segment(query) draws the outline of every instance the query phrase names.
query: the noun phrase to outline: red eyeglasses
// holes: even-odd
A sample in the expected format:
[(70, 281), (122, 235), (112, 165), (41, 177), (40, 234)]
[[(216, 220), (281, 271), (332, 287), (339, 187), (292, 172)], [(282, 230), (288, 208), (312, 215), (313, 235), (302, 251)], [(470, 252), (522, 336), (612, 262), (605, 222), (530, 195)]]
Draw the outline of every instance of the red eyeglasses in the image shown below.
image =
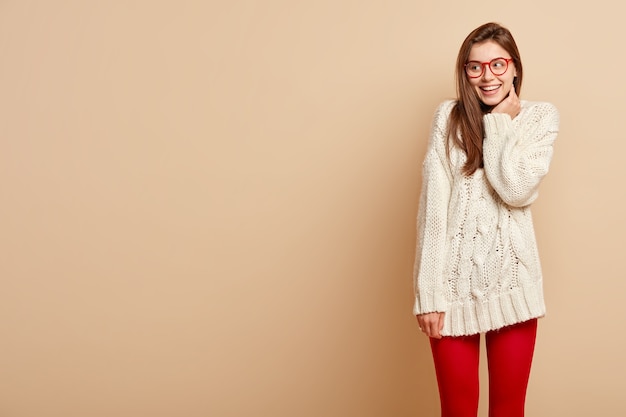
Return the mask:
[(493, 75), (498, 76), (503, 75), (508, 69), (509, 62), (514, 60), (511, 58), (504, 58), (500, 57), (492, 60), (488, 62), (470, 61), (465, 64), (465, 70), (467, 74), (470, 78), (477, 78), (482, 76), (484, 72), (485, 66), (488, 66)]

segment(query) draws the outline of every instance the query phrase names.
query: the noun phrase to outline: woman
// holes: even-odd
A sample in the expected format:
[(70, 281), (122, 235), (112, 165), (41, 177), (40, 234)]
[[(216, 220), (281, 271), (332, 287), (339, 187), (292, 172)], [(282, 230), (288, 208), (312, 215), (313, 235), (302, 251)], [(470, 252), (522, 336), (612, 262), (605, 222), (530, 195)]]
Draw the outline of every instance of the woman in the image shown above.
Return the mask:
[(418, 217), (418, 241), (414, 275), (415, 301), (414, 312), (422, 332), (430, 338), (441, 402), (442, 417), (477, 417), (480, 333), (485, 334), (489, 373), (489, 417), (519, 417), (524, 415), (524, 404), (534, 348), (538, 319), (545, 314), (541, 271), (529, 205), (537, 198), (539, 184), (548, 171), (560, 119), (556, 108), (549, 103), (520, 101), (523, 71), (519, 52), (511, 33), (499, 24), (487, 23), (471, 32), (461, 46), (456, 63), (457, 99), (443, 102), (435, 114), (428, 147), (423, 166), (423, 180)]

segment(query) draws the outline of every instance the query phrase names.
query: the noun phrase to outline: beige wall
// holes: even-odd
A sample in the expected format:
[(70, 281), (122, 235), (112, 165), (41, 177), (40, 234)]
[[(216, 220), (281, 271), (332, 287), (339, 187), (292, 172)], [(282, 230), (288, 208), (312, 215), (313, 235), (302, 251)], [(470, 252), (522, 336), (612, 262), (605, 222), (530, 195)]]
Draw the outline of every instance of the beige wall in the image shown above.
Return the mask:
[(452, 69), (460, 41), (473, 27), (492, 19), (506, 24), (518, 38), (526, 70), (523, 98), (553, 101), (563, 116), (553, 167), (534, 210), (546, 279), (549, 315), (542, 321), (528, 403), (529, 416), (621, 415), (625, 375), (623, 319), (626, 312), (624, 258), (624, 89), (623, 22), (612, 0), (599, 0), (581, 9), (564, 0), (515, 2), (330, 1), (8, 1), (0, 3), (0, 417), (272, 416), (331, 417), (433, 416), (439, 405), (427, 341), (418, 334), (412, 315), (411, 274), (420, 168), (431, 116), (437, 103), (453, 94)]

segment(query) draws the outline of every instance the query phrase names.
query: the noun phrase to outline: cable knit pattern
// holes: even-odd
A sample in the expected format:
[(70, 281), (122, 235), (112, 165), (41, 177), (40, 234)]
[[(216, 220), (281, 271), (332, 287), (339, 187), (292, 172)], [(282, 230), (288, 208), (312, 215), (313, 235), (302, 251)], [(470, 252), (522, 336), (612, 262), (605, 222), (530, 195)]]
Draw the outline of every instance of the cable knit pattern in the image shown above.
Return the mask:
[(442, 335), (449, 336), (469, 335), (489, 331), (545, 315), (542, 276), (530, 208), (530, 204), (537, 198), (539, 184), (548, 171), (559, 126), (559, 116), (556, 108), (548, 103), (522, 101), (521, 113), (513, 120), (506, 114), (488, 114), (484, 116), (485, 136), (483, 146), (484, 167), (468, 177), (461, 172), (467, 157), (459, 148), (451, 148), (449, 158), (446, 152), (446, 129), (449, 115), (455, 101), (446, 101), (440, 105), (434, 117), (428, 148), (423, 165), (423, 181), (417, 220), (418, 238), (414, 272), (415, 296), (414, 315), (437, 311), (446, 313)]

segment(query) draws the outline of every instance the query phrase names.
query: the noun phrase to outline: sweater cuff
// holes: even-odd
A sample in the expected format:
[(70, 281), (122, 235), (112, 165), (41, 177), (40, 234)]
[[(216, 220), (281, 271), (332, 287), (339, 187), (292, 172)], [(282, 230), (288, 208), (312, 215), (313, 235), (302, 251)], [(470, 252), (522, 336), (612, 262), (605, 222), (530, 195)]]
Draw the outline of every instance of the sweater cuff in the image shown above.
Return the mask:
[(447, 302), (440, 296), (434, 295), (430, 297), (421, 297), (418, 293), (415, 298), (415, 301), (413, 309), (413, 314), (416, 315), (424, 314), (434, 312), (445, 312), (447, 309)]
[(503, 113), (490, 113), (483, 116), (484, 126), (486, 137), (501, 136), (506, 132), (511, 129), (512, 121), (510, 115)]

